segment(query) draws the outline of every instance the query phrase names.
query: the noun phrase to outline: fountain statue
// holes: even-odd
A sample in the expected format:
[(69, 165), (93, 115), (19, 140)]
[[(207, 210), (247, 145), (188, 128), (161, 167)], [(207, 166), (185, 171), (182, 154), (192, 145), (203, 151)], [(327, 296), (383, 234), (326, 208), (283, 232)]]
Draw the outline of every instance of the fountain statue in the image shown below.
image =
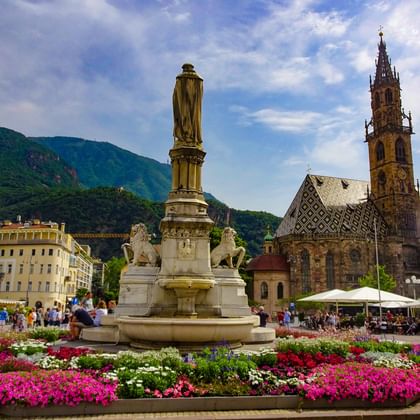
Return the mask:
[[(133, 226), (130, 242), (122, 246), (129, 266), (121, 276), (119, 302), (116, 311), (120, 338), (139, 348), (157, 348), (168, 345), (177, 346), (183, 349), (194, 349), (224, 341), (233, 347), (238, 346), (248, 337), (255, 324), (255, 316), (251, 315), (244, 283), (237, 270), (245, 255), (245, 248), (235, 246), (234, 237), (237, 232), (228, 227), (224, 229), (221, 244), (210, 253), (210, 242), (209, 235), (214, 223), (209, 217), (201, 183), (201, 173), (205, 155), (201, 129), (201, 105), (203, 90), (203, 80), (196, 72), (192, 64), (184, 64), (182, 73), (177, 76), (173, 94), (174, 142), (169, 154), (172, 168), (172, 187), (165, 205), (165, 214), (160, 224), (162, 239), (160, 246), (160, 256), (150, 243), (145, 226), (141, 224)], [(232, 258), (238, 257), (235, 268)], [(228, 266), (220, 265), (225, 260)]]

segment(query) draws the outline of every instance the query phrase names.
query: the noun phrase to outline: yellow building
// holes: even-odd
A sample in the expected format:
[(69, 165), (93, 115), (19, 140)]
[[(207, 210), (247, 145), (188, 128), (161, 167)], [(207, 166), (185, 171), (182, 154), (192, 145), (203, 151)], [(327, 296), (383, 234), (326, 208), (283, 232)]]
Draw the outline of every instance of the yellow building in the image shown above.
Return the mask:
[(34, 220), (23, 223), (18, 220), (17, 222), (3, 221), (0, 226), (0, 298), (27, 301), (29, 306), (42, 306), (46, 308), (54, 306), (64, 307), (67, 300), (75, 295), (77, 289), (82, 287), (90, 289), (92, 280), (93, 265), (89, 247), (81, 246), (69, 234), (65, 233), (65, 224), (58, 225), (57, 223)]

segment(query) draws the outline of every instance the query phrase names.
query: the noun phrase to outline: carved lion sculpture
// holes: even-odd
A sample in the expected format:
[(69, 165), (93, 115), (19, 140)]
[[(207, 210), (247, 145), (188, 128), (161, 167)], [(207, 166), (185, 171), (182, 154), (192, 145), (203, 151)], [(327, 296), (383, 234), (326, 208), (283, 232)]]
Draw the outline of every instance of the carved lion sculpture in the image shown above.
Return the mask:
[(238, 259), (236, 265), (237, 269), (241, 264), (245, 255), (245, 248), (241, 247), (236, 247), (235, 241), (236, 231), (232, 228), (226, 227), (223, 231), (220, 244), (211, 252), (211, 263), (212, 267), (218, 267), (223, 260), (226, 260), (229, 268), (235, 268), (232, 261), (233, 257), (238, 256)]
[(132, 225), (130, 236), (130, 242), (122, 245), (123, 252), (128, 264), (135, 265), (140, 265), (142, 256), (145, 256), (151, 266), (157, 266), (159, 259), (159, 255), (153, 246), (149, 241), (150, 239), (146, 226), (143, 223)]

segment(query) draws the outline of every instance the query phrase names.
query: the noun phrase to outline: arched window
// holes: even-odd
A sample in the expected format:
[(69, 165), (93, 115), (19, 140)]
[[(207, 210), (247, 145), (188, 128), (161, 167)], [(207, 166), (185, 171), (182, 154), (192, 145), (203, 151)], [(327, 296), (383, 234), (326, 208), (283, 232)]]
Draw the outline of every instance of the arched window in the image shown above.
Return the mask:
[(376, 92), (375, 95), (375, 106), (377, 109), (380, 105), (380, 96), (378, 92)]
[(334, 266), (334, 258), (333, 254), (329, 251), (326, 256), (326, 266), (327, 288), (330, 289), (334, 289), (335, 287)]
[(283, 283), (279, 282), (277, 286), (277, 299), (283, 299), (284, 295), (284, 292)]
[(301, 260), (302, 282), (302, 293), (306, 293), (311, 291), (310, 282), (310, 258), (309, 253), (306, 249), (302, 251), (301, 256)]
[(405, 162), (406, 160), (405, 152), (404, 141), (400, 138), (396, 140), (395, 147), (396, 160), (400, 162)]
[(264, 283), (261, 283), (261, 291), (260, 289), (261, 295), (261, 299), (267, 299), (268, 297), (268, 286), (266, 282), (262, 282)]
[(387, 88), (385, 92), (385, 103), (388, 105), (392, 103), (393, 101), (393, 97), (391, 89)]
[(385, 153), (384, 146), (382, 142), (378, 142), (376, 149), (376, 155), (377, 161), (383, 160), (385, 157)]

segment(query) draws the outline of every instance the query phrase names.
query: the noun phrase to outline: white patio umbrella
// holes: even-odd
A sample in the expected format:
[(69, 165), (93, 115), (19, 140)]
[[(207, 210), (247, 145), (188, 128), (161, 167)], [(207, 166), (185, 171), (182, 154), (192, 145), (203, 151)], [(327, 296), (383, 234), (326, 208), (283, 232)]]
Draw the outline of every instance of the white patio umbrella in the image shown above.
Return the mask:
[(373, 302), (373, 303), (381, 301), (382, 302), (402, 302), (411, 303), (416, 302), (412, 299), (407, 297), (392, 293), (380, 290), (380, 299), (379, 296), (378, 289), (367, 287), (362, 287), (357, 289), (352, 290), (338, 294), (334, 297), (340, 302), (346, 303), (353, 302)]
[(307, 301), (312, 302), (336, 302), (335, 296), (339, 294), (344, 293), (344, 291), (340, 289), (332, 289), (334, 290), (330, 290), (313, 295), (302, 298), (297, 301), (303, 301), (303, 302)]
[(336, 303), (336, 311), (338, 314), (338, 302), (335, 296), (344, 293), (344, 291), (340, 289), (333, 289), (303, 298), (302, 298), (297, 301), (310, 302), (332, 303)]
[(402, 302), (411, 303), (415, 301), (410, 298), (396, 294), (380, 290), (380, 297), (378, 289), (367, 287), (363, 287), (357, 289), (351, 290), (335, 296), (338, 302), (349, 303), (357, 302), (361, 303), (365, 303), (366, 313), (367, 315), (368, 311), (368, 303), (374, 303), (378, 302), (382, 305), (382, 302)]

